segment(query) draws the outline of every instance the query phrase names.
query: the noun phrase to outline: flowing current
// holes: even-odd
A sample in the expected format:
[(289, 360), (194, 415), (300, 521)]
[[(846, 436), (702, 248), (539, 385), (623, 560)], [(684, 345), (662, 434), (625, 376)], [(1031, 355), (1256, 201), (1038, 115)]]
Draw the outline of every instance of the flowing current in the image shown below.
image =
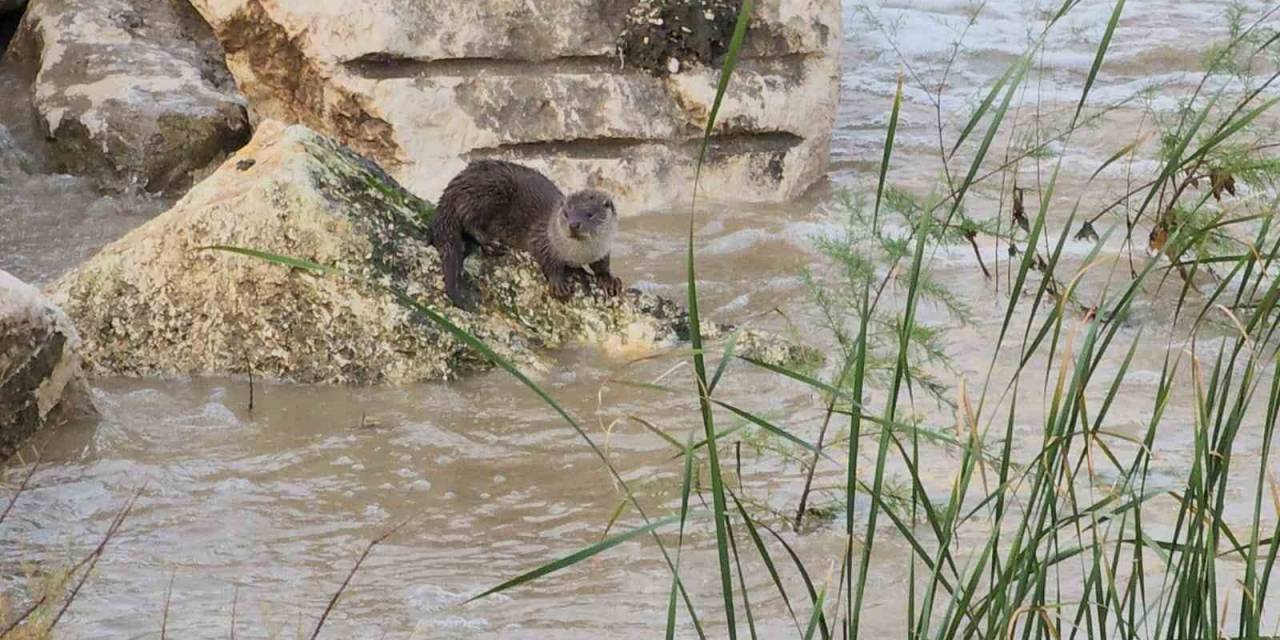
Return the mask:
[[(42, 466), (0, 530), (0, 587), (20, 598), (28, 570), (51, 570), (76, 562), (93, 548), (130, 494), (142, 487), (142, 495), (60, 628), (67, 638), (157, 638), (165, 608), (172, 637), (263, 637), (306, 636), (368, 542), (400, 523), (409, 523), (372, 552), (328, 620), (326, 638), (654, 638), (663, 632), (670, 576), (651, 540), (640, 538), (554, 576), (479, 603), (463, 604), (468, 597), (549, 560), (599, 540), (622, 499), (598, 461), (573, 431), (513, 379), (495, 372), (456, 383), (393, 388), (339, 388), (257, 383), (250, 411), (248, 382), (240, 379), (95, 380), (94, 395), (104, 418), (94, 425), (70, 425), (39, 438)], [(840, 228), (839, 194), (873, 195), (896, 84), (904, 77), (904, 100), (890, 183), (924, 196), (945, 178), (938, 156), (938, 126), (950, 145), (978, 101), (1039, 33), (1050, 3), (1026, 0), (846, 0), (841, 103), (833, 142), (831, 178), (803, 201), (781, 206), (707, 208), (697, 219), (697, 256), (703, 312), (716, 319), (790, 332), (829, 347), (802, 273), (825, 268), (813, 238)], [(1094, 209), (1123, 193), (1126, 181), (1159, 170), (1149, 155), (1113, 168), (1086, 188), (1089, 177), (1109, 156), (1153, 128), (1147, 109), (1170, 110), (1200, 82), (1202, 54), (1228, 35), (1229, 1), (1130, 0), (1089, 104), (1116, 106), (1066, 142), (1052, 144), (1053, 158), (1020, 163), (1017, 178), (1030, 189), (1062, 158), (1061, 204), (1049, 217), (1061, 229), (1075, 199)], [(652, 380), (680, 363), (680, 354), (632, 364), (583, 348), (559, 354), (559, 366), (541, 382), (583, 422), (655, 514), (673, 508), (680, 471), (672, 447), (629, 418), (640, 418), (680, 438), (700, 427), (692, 392), (674, 396), (620, 382)], [(101, 196), (80, 179), (41, 173), (0, 187), (0, 268), (43, 285), (167, 206), (168, 202), (125, 196)], [(923, 322), (946, 327), (956, 371), (943, 376), (953, 398), (962, 378), (976, 388), (986, 375), (1006, 300), (1008, 260), (1001, 245), (979, 244), (990, 280), (967, 245), (938, 252), (930, 262), (942, 284), (975, 312), (967, 325), (934, 308), (924, 310)], [(1054, 30), (1025, 89), (1013, 96), (1011, 118), (1052, 121), (1077, 102), (1112, 7), (1110, 2), (1087, 0)], [(624, 282), (681, 300), (683, 295), (685, 211), (626, 217), (613, 262)], [(1126, 344), (1143, 331), (1139, 351), (1110, 419), (1121, 433), (1138, 434), (1146, 422), (1166, 345), (1168, 312), (1155, 297), (1140, 304), (1120, 338)], [(813, 393), (770, 374), (734, 364), (721, 392), (744, 408), (777, 418), (803, 438), (815, 439), (822, 414)], [(911, 548), (887, 527), (877, 541), (864, 624), (869, 637), (901, 637)], [(804, 474), (746, 442), (740, 453), (746, 495), (785, 513), (795, 508)], [(1190, 463), (1193, 417), (1185, 403), (1169, 408), (1161, 444), (1151, 477), (1176, 482)], [(681, 566), (691, 594), (715, 620), (719, 586), (713, 537), (698, 529)], [(792, 637), (796, 632), (762, 566), (745, 567), (762, 637)], [(842, 547), (843, 506), (835, 517), (787, 539), (820, 575)], [(969, 203), (973, 217), (1007, 216), (1009, 184), (996, 176), (973, 190)], [(29, 112), (12, 97), (0, 99), (0, 122), (40, 157)], [(925, 477), (933, 494), (947, 495), (955, 457), (939, 449), (937, 467)], [(1256, 466), (1261, 436), (1246, 433), (1236, 450), (1241, 466)], [(1043, 437), (1034, 421), (1016, 430), (1015, 450), (1035, 450)], [(11, 71), (0, 71), (0, 95), (15, 96), (26, 90)], [(1093, 244), (1075, 240), (1064, 250), (1070, 261), (1084, 261)], [(840, 485), (843, 473), (833, 465), (819, 473), (817, 485)], [(4, 502), (25, 468), (9, 463)], [(668, 380), (688, 389), (688, 369), (677, 369)], [(1000, 360), (993, 377), (1006, 379), (1015, 363)], [(1125, 249), (1113, 239), (1103, 255), (1121, 256)], [(1255, 15), (1271, 2), (1244, 3)], [(629, 511), (618, 526), (635, 526)], [(1038, 387), (1027, 405), (1041, 404)], [(992, 156), (1006, 157), (1006, 140)]]

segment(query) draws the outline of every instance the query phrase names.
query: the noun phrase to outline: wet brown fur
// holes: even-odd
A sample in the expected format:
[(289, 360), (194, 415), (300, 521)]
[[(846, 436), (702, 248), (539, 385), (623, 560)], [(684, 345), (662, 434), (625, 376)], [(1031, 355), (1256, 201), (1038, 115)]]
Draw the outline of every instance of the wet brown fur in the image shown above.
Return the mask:
[(589, 267), (595, 280), (608, 295), (617, 295), (621, 290), (621, 281), (610, 273), (610, 247), (617, 225), (617, 215), (609, 196), (597, 191), (585, 190), (566, 197), (554, 183), (536, 170), (506, 161), (483, 160), (473, 162), (451, 180), (440, 199), (432, 227), (432, 242), (441, 254), (446, 293), (456, 306), (470, 308), (462, 292), (463, 261), (477, 247), (493, 253), (511, 248), (528, 252), (537, 260), (555, 296), (563, 300), (573, 293), (573, 275), (586, 275), (582, 267)]

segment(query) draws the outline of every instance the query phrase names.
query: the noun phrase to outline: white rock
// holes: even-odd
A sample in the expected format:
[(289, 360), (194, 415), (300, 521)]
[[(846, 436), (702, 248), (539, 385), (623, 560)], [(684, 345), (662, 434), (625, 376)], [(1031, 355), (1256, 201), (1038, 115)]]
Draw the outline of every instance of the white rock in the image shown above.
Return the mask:
[[(718, 71), (680, 61), (682, 74), (659, 77), (617, 63), (616, 48), (626, 3), (586, 0), (530, 3), (525, 0), (363, 0), (193, 0), (226, 49), (228, 64), (258, 117), (304, 123), (343, 141), (376, 160), (419, 196), (434, 200), (470, 157), (498, 157), (520, 160), (547, 172), (567, 189), (591, 186), (612, 191), (627, 213), (684, 204), (692, 194), (695, 157), (715, 90)], [(779, 201), (797, 197), (825, 174), (837, 99), (841, 9), (839, 0), (760, 0), (743, 59), (719, 118), (716, 141), (700, 186), (701, 196), (730, 201)]]
[(191, 184), (191, 175), (248, 141), (249, 131), (245, 104), (223, 64), (221, 51), (208, 28), (187, 3), (168, 0), (32, 0), (9, 51), (35, 68), (33, 103), (54, 146), (55, 160), (61, 170), (98, 177), (106, 188), (136, 183), (151, 191), (182, 190)]

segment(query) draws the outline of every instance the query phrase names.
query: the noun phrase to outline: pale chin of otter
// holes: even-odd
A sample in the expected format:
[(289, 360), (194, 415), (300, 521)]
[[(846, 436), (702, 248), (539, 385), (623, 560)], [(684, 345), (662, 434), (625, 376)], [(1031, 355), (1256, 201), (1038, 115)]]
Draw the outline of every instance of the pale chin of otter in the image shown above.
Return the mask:
[(563, 210), (559, 210), (552, 217), (551, 227), (548, 234), (548, 240), (555, 256), (570, 266), (583, 267), (600, 260), (609, 255), (618, 229), (618, 216), (612, 213), (608, 219), (587, 233), (580, 233), (574, 238), (565, 222)]

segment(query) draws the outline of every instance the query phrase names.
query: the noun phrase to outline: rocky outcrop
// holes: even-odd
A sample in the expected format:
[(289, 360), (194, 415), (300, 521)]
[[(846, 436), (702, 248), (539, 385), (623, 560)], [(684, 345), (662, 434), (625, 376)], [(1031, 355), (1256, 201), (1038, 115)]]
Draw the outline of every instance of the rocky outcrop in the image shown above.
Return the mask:
[(222, 52), (208, 28), (185, 0), (32, 0), (9, 51), (34, 70), (33, 101), (46, 132), (52, 140), (56, 163), (61, 170), (98, 177), (105, 188), (136, 184), (150, 191), (174, 191), (184, 189), (192, 183), (192, 175), (246, 142), (250, 133), (245, 105), (222, 61)]
[(4, 271), (0, 271), (0, 462), (10, 457), (26, 439), (43, 427), (70, 416), (92, 412), (92, 405), (81, 371), (77, 349), (79, 342), (75, 329), (64, 313), (46, 300), (37, 289), (18, 280)]
[[(530, 4), (524, 0), (364, 0), (357, 9), (339, 0), (193, 0), (225, 47), (228, 65), (258, 116), (303, 123), (339, 139), (377, 160), (414, 192), (433, 199), (467, 160), (479, 157), (513, 158), (539, 168), (569, 187), (592, 186), (610, 191), (632, 211), (685, 203), (692, 192), (693, 165), (713, 100), (718, 71), (696, 58), (701, 50), (712, 56), (723, 46), (723, 23), (716, 12), (721, 0), (690, 0), (708, 5), (705, 42), (669, 39), (671, 55), (656, 75), (650, 67), (663, 53), (645, 49), (632, 65), (619, 51), (633, 52), (646, 39), (632, 25), (656, 0), (571, 0)], [(757, 3), (745, 53), (717, 122), (715, 142), (701, 184), (703, 195), (727, 200), (778, 201), (796, 197), (824, 175), (837, 98), (841, 8), (838, 0), (762, 0)], [(664, 22), (672, 16), (659, 12), (643, 19)]]
[[(121, 239), (54, 285), (54, 297), (74, 319), (83, 337), (85, 358), (96, 371), (128, 375), (253, 373), (260, 376), (324, 383), (399, 383), (453, 378), (489, 366), (481, 356), (396, 299), (398, 293), (434, 309), (523, 367), (542, 368), (541, 351), (580, 341), (616, 350), (646, 350), (678, 340), (685, 316), (672, 303), (634, 292), (611, 300), (584, 289), (567, 304), (554, 300), (532, 258), (516, 252), (500, 258), (474, 257), (467, 262), (471, 278), (481, 283), (477, 314), (453, 308), (445, 297), (437, 252), (429, 244), (426, 224), (435, 209), (409, 193), (373, 163), (300, 125), (287, 127), (270, 121), (262, 123), (253, 140), (171, 209)], [(339, 269), (347, 276), (321, 276), (255, 258), (206, 248), (219, 245), (236, 246), (299, 258)]]

